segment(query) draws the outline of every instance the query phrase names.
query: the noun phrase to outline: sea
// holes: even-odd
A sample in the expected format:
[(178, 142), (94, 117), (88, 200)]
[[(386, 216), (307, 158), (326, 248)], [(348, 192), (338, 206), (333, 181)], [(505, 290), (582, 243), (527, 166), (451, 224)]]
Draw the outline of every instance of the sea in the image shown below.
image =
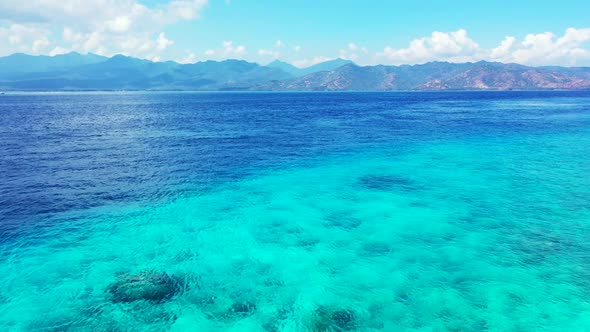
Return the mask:
[(186, 92), (108, 92), (10, 93), (0, 96), (0, 331), (259, 331), (264, 332), (339, 331), (590, 331), (590, 92), (545, 91), (459, 92), (312, 92), (306, 93)]

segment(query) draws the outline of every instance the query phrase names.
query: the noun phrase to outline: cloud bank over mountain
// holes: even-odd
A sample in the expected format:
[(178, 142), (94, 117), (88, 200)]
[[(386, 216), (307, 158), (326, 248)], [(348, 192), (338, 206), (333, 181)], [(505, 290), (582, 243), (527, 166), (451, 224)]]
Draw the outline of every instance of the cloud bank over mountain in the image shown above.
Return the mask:
[[(276, 59), (285, 60), (301, 68), (338, 58), (351, 60), (364, 65), (386, 64), (393, 65), (426, 63), (432, 61), (462, 62), (483, 60), (532, 65), (590, 66), (590, 27), (571, 27), (561, 31), (521, 32), (512, 35), (498, 34), (494, 38), (471, 35), (470, 25), (449, 30), (434, 31), (425, 35), (409, 25), (406, 35), (415, 36), (408, 42), (400, 42), (394, 30), (380, 39), (369, 43), (360, 38), (362, 23), (357, 23), (359, 28), (353, 33), (343, 28), (351, 26), (350, 22), (340, 22), (334, 17), (333, 37), (317, 46), (323, 37), (307, 34), (298, 35), (297, 30), (304, 30), (305, 26), (284, 26), (264, 31), (261, 38), (244, 40), (249, 31), (266, 13), (245, 13), (234, 11), (235, 2), (207, 0), (28, 0), (2, 0), (0, 4), (0, 56), (20, 52), (30, 54), (58, 55), (71, 52), (92, 53), (107, 56), (122, 54), (155, 61), (172, 60), (185, 64), (208, 59), (221, 60), (233, 58), (268, 64)], [(223, 31), (208, 30), (219, 21), (228, 28)], [(222, 16), (207, 20), (209, 11), (214, 9)], [(367, 37), (377, 35), (377, 31), (367, 30)], [(207, 38), (191, 38), (198, 32)], [(267, 9), (269, 13), (277, 10), (270, 5)], [(224, 15), (233, 15), (224, 22)], [(386, 21), (380, 26), (387, 27)], [(259, 31), (251, 35), (261, 35)]]
[(18, 52), (55, 55), (75, 51), (83, 53), (94, 53), (103, 55), (126, 54), (153, 59), (158, 59), (160, 53), (175, 43), (167, 38), (163, 28), (181, 21), (198, 19), (200, 13), (207, 4), (207, 0), (174, 0), (151, 8), (135, 0), (32, 0), (28, 1), (12, 0), (5, 0), (0, 3), (0, 20), (9, 23), (0, 27), (0, 54), (8, 54)]
[(566, 65), (573, 66), (590, 61), (590, 51), (583, 46), (590, 41), (590, 28), (582, 29), (569, 28), (562, 36), (558, 37), (553, 33), (547, 32), (536, 34), (529, 34), (520, 42), (516, 37), (508, 36), (496, 47), (489, 49), (483, 48), (475, 41), (469, 37), (467, 31), (463, 29), (452, 32), (434, 32), (429, 36), (413, 40), (407, 48), (397, 49), (391, 47), (385, 47), (383, 51), (376, 54), (377, 61), (390, 64), (409, 64), (436, 61), (462, 62), (483, 60), (534, 65)]

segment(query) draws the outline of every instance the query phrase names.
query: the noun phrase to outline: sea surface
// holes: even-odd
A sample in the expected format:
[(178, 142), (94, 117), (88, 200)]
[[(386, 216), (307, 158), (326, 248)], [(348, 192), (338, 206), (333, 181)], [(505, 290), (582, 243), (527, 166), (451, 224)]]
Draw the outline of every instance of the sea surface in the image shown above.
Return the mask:
[(0, 95), (0, 331), (573, 331), (590, 331), (590, 92), (204, 93), (133, 93), (25, 93)]

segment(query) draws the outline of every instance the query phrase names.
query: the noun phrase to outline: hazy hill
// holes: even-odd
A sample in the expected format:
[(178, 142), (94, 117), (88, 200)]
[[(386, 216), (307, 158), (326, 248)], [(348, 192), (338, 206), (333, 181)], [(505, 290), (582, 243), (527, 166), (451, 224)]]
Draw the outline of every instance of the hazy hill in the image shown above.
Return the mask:
[(265, 66), (271, 68), (279, 69), (296, 77), (305, 75), (305, 73), (303, 73), (302, 69), (295, 66), (286, 62), (284, 62), (279, 60), (275, 60), (272, 62)]
[(570, 89), (575, 90), (590, 89), (590, 68), (580, 67), (531, 67), (515, 64), (507, 64), (481, 61), (476, 63), (460, 63), (434, 62), (418, 65), (386, 66), (359, 66), (347, 60), (338, 59), (322, 63), (306, 68), (298, 68), (285, 62), (275, 61), (266, 66), (241, 60), (207, 61), (190, 64), (181, 64), (174, 62), (155, 62), (119, 55), (109, 58), (91, 54), (70, 53), (51, 57), (16, 54), (0, 58), (0, 90), (217, 90), (319, 91), (344, 91), (348, 90), (371, 91), (410, 90), (451, 90)]
[(280, 69), (296, 77), (301, 77), (313, 73), (323, 71), (328, 71), (333, 70), (345, 65), (349, 64), (353, 64), (353, 62), (349, 60), (339, 59), (334, 59), (304, 68), (299, 68), (292, 65), (288, 63), (278, 60), (276, 60), (267, 65), (267, 67)]
[(98, 63), (106, 60), (108, 58), (93, 54), (82, 55), (78, 53), (73, 52), (67, 54), (52, 56), (35, 56), (19, 53), (4, 57), (0, 57), (0, 75), (4, 75), (14, 73), (43, 72), (50, 71), (63, 70), (76, 67), (83, 65)]
[[(68, 66), (46, 65), (48, 58), (57, 63), (58, 57), (16, 57), (23, 63), (21, 67), (31, 68), (26, 70), (7, 72), (0, 72), (0, 89), (11, 90), (76, 90), (165, 89), (196, 90), (245, 89), (275, 80), (283, 80), (295, 77), (283, 71), (240, 60), (209, 61), (183, 65), (175, 62), (155, 62), (119, 55), (109, 58), (97, 58), (92, 55), (88, 55), (88, 61), (79, 61)], [(0, 58), (0, 63), (15, 61), (12, 55), (10, 59)]]
[(382, 65), (361, 67), (351, 64), (340, 67), (334, 70), (314, 73), (297, 78), (284, 81), (269, 83), (256, 88), (260, 90), (343, 91), (350, 90), (370, 91), (391, 90), (506, 90), (517, 89), (521, 90), (546, 89), (570, 89), (575, 90), (590, 89), (590, 68), (538, 67), (530, 67), (514, 64), (507, 64), (487, 62), (457, 64), (441, 62), (433, 62), (421, 65), (387, 66)]

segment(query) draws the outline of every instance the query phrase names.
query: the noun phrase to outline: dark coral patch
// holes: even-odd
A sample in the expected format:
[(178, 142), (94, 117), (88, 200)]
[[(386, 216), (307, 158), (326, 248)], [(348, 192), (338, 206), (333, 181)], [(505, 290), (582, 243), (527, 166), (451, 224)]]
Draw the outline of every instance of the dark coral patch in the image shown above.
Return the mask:
[(143, 271), (135, 275), (124, 274), (117, 278), (117, 280), (106, 289), (111, 295), (112, 302), (132, 302), (141, 300), (155, 302), (160, 302), (168, 300), (178, 293), (182, 288), (178, 280), (164, 272)]
[(247, 316), (253, 314), (256, 310), (256, 305), (253, 303), (249, 302), (245, 301), (247, 302), (236, 302), (232, 304), (230, 311), (235, 314), (239, 316)]
[(256, 304), (248, 301), (234, 301), (230, 307), (222, 311), (216, 311), (207, 313), (207, 317), (212, 320), (223, 321), (230, 322), (238, 320), (243, 319), (252, 315), (256, 312), (257, 308)]
[(355, 326), (355, 313), (351, 310), (337, 310), (331, 313), (331, 320), (333, 321), (334, 325), (342, 329), (347, 330), (352, 330)]
[(586, 251), (586, 249), (569, 240), (565, 237), (543, 230), (530, 230), (522, 233), (518, 238), (513, 245), (513, 250), (521, 254), (525, 263), (530, 264), (537, 264), (542, 263), (552, 256), (558, 256), (567, 253), (573, 255), (578, 252), (581, 253)]
[(343, 214), (333, 214), (326, 217), (324, 225), (328, 227), (337, 227), (342, 229), (348, 231), (358, 228), (362, 224), (362, 220)]
[(382, 191), (397, 191), (395, 190), (412, 191), (418, 190), (420, 189), (416, 182), (412, 180), (405, 177), (393, 175), (366, 175), (359, 178), (358, 182), (360, 186), (371, 190)]
[(296, 244), (297, 247), (311, 248), (315, 246), (319, 243), (320, 243), (320, 240), (315, 238), (302, 238), (304, 239), (299, 239)]
[(347, 331), (354, 330), (357, 326), (357, 321), (355, 312), (348, 309), (338, 309), (322, 306), (314, 312), (311, 329), (316, 332), (333, 331)]
[(389, 244), (381, 242), (370, 242), (364, 244), (361, 249), (364, 256), (383, 256), (387, 255), (391, 252), (391, 248)]

